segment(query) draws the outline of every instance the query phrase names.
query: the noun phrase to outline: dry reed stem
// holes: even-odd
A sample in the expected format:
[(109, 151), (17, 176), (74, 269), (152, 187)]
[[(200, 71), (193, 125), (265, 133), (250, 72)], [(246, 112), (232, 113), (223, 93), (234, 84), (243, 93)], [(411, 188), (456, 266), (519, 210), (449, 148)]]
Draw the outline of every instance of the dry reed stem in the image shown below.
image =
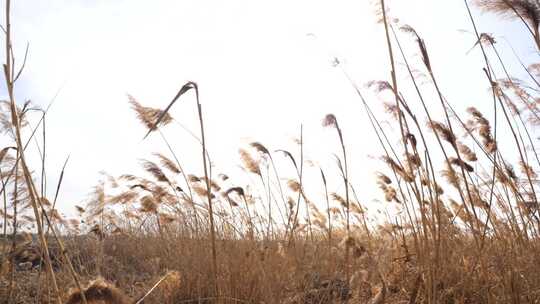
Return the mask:
[(210, 179), (207, 166), (207, 155), (205, 141), (204, 127), (202, 113), (202, 107), (199, 100), (199, 92), (197, 84), (193, 82), (188, 82), (182, 87), (173, 99), (164, 110), (163, 110), (154, 123), (149, 129), (145, 136), (145, 139), (153, 130), (157, 129), (157, 127), (168, 113), (170, 109), (174, 104), (183, 94), (192, 89), (195, 91), (196, 97), (196, 103), (198, 112), (201, 135), (203, 164), (205, 179), (207, 190), (207, 197), (209, 209), (210, 232), (211, 236), (212, 263), (213, 283), (216, 295), (219, 296), (219, 294), (217, 264), (217, 255), (215, 235), (215, 228), (213, 206), (211, 192)]
[(17, 145), (17, 149), (19, 154), (24, 177), (30, 194), (30, 199), (36, 220), (40, 242), (45, 256), (47, 268), (52, 281), (53, 289), (56, 294), (57, 302), (61, 304), (60, 294), (52, 266), (47, 243), (42, 229), (43, 227), (40, 218), (37, 199), (33, 190), (33, 182), (30, 172), (27, 167), (26, 162), (20, 129), (21, 129), (19, 117), (15, 101), (14, 94), (13, 68), (12, 65), (12, 48), (10, 16), (11, 1), (7, 0), (5, 8), (6, 22), (6, 27), (5, 31), (6, 37), (6, 62), (4, 65), (4, 72), (6, 84), (10, 101), (11, 115), (12, 124), (15, 128), (15, 138)]

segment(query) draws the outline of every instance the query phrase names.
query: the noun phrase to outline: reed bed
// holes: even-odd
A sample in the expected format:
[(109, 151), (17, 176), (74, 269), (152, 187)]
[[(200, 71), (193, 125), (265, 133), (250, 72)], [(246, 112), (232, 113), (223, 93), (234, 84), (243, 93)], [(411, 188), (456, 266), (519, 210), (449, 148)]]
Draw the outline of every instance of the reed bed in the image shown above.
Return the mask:
[[(55, 204), (62, 181), (61, 177), (54, 197), (46, 197), (38, 184), (47, 173), (34, 171), (27, 167), (25, 151), (37, 131), (46, 134), (44, 109), (36, 122), (29, 113), (35, 109), (29, 102), (21, 105), (14, 100), (13, 89), (24, 65), (18, 71), (13, 64), (9, 20), (10, 4), (7, 0), (5, 77), (10, 99), (0, 104), (0, 126), (11, 144), (0, 150), (1, 212), (3, 237), (0, 246), (0, 303), (15, 303), (371, 303), (540, 303), (540, 211), (538, 201), (540, 159), (537, 154), (540, 88), (538, 63), (505, 62), (495, 37), (479, 32), (471, 5), (487, 13), (520, 22), (539, 52), (540, 3), (532, 0), (482, 0), (462, 2), (476, 40), (470, 52), (482, 53), (485, 82), (477, 85), (490, 91), (490, 98), (477, 103), (490, 105), (491, 111), (483, 113), (475, 103), (462, 108), (447, 99), (429, 49), (420, 32), (387, 16), (388, 8), (383, 0), (377, 3), (388, 56), (388, 78), (359, 85), (336, 59), (335, 66), (342, 71), (362, 107), (380, 147), (380, 169), (369, 184), (356, 184), (349, 173), (347, 144), (358, 139), (357, 130), (343, 130), (333, 113), (321, 118), (321, 126), (338, 136), (332, 171), (306, 159), (302, 127), (294, 151), (252, 142), (239, 149), (238, 161), (242, 164), (243, 176), (214, 172), (204, 128), (204, 105), (197, 82), (187, 82), (162, 109), (147, 107), (133, 95), (126, 98), (135, 116), (148, 131), (140, 137), (158, 136), (168, 148), (140, 161), (142, 174), (111, 175), (104, 173), (85, 202), (75, 206), (79, 217), (67, 219), (60, 216)], [(195, 140), (183, 147), (200, 151), (201, 172), (188, 172), (162, 130), (175, 127), (172, 107), (193, 112), (199, 119)], [(380, 189), (378, 209), (366, 203), (366, 187)], [(320, 192), (307, 191), (306, 182), (320, 182)], [(516, 79), (508, 70), (520, 69), (527, 79)], [(43, 162), (46, 143), (37, 143)], [(382, 103), (368, 100), (372, 93), (386, 101)], [(22, 227), (31, 228), (35, 235), (22, 233)], [(333, 193), (328, 184), (340, 184)], [(277, 169), (290, 165), (286, 174)], [(394, 131), (383, 125), (389, 121)]]

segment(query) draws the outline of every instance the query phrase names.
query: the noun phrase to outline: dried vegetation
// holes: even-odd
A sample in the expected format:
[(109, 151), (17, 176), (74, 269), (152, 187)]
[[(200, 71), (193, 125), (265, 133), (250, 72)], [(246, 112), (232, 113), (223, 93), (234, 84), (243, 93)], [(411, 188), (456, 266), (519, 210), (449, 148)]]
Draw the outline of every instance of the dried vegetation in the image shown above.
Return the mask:
[[(295, 151), (271, 149), (256, 141), (238, 150), (245, 176), (232, 176), (213, 172), (204, 135), (203, 113), (197, 84), (189, 81), (163, 110), (143, 106), (134, 96), (127, 96), (136, 117), (147, 130), (151, 137), (175, 120), (169, 111), (180, 98), (195, 101), (200, 130), (197, 144), (190, 148), (200, 150), (203, 171), (187, 173), (173, 149), (140, 161), (143, 174), (103, 175), (85, 203), (75, 206), (78, 218), (63, 218), (56, 208), (56, 196), (46, 198), (43, 191), (44, 172), (32, 172), (26, 165), (24, 150), (36, 132), (45, 129), (46, 110), (37, 122), (29, 123), (32, 104), (17, 106), (12, 90), (21, 71), (13, 66), (9, 19), (9, 4), (7, 0), (6, 61), (4, 68), (9, 100), (0, 103), (0, 127), (10, 144), (0, 151), (0, 163), (2, 235), (0, 246), (0, 303), (291, 303), (299, 304), (348, 303), (540, 303), (540, 211), (538, 201), (540, 159), (536, 150), (538, 139), (540, 85), (538, 81), (539, 64), (516, 66), (529, 78), (517, 79), (507, 72), (510, 64), (501, 59), (496, 41), (491, 35), (479, 32), (468, 2), (463, 3), (477, 38), (471, 51), (483, 53), (486, 81), (478, 86), (490, 89), (492, 112), (484, 113), (474, 106), (457, 109), (444, 96), (425, 42), (413, 27), (390, 20), (384, 1), (380, 1), (379, 18), (385, 33), (391, 81), (372, 81), (362, 89), (343, 70), (363, 106), (381, 149), (380, 172), (374, 172), (373, 183), (358, 185), (349, 176), (347, 142), (355, 139), (355, 130), (342, 130), (335, 115), (325, 116), (321, 125), (337, 135), (335, 168), (316, 168), (316, 176), (308, 176), (316, 165), (305, 160), (303, 129)], [(521, 22), (540, 50), (540, 7), (537, 0), (479, 0), (475, 2), (479, 9)], [(392, 98), (382, 107), (365, 99), (364, 88)], [(368, 204), (362, 190), (368, 187), (381, 189), (379, 206)], [(321, 180), (321, 192), (308, 192), (305, 181)], [(278, 170), (277, 161), (292, 167), (293, 176), (287, 176)], [(382, 111), (388, 111), (390, 124), (397, 132), (383, 126)], [(170, 147), (163, 133), (160, 138)]]

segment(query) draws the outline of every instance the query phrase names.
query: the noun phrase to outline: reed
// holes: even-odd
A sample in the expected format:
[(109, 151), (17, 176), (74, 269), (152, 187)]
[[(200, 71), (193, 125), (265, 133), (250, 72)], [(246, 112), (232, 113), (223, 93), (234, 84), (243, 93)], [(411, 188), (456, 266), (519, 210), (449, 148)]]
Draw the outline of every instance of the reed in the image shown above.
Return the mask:
[[(126, 100), (146, 132), (145, 136), (158, 135), (165, 148), (140, 161), (140, 173), (110, 174), (104, 172), (84, 204), (74, 206), (79, 217), (65, 219), (56, 208), (69, 157), (62, 166), (54, 197), (47, 198), (46, 188), (50, 143), (46, 132), (47, 110), (35, 110), (29, 102), (18, 108), (13, 89), (24, 67), (15, 70), (10, 23), (10, 0), (6, 7), (6, 61), (4, 69), (9, 100), (0, 103), (0, 130), (8, 143), (0, 152), (0, 182), (3, 202), (0, 216), (3, 226), (0, 247), (0, 298), (2, 303), (281, 303), (285, 304), (332, 303), (535, 303), (540, 301), (539, 255), (540, 213), (538, 202), (540, 160), (535, 140), (540, 126), (538, 64), (526, 62), (513, 50), (510, 58), (496, 36), (480, 32), (475, 8), (521, 23), (530, 36), (532, 44), (540, 49), (538, 30), (540, 8), (535, 0), (490, 0), (464, 1), (463, 12), (469, 19), (474, 37), (468, 52), (480, 52), (484, 77), (473, 89), (490, 91), (483, 101), (465, 106), (449, 99), (437, 60), (420, 31), (391, 17), (386, 0), (377, 3), (389, 74), (384, 78), (359, 85), (339, 59), (334, 62), (356, 95), (363, 113), (354, 113), (349, 117), (326, 114), (319, 129), (327, 128), (336, 133), (334, 164), (325, 166), (324, 159), (311, 160), (306, 129), (302, 123), (294, 146), (271, 147), (255, 140), (240, 148), (236, 161), (242, 172), (212, 172), (221, 165), (211, 162), (199, 88), (196, 82), (186, 82), (164, 108), (150, 108), (129, 94)], [(380, 154), (369, 160), (378, 164), (371, 180), (357, 181), (353, 173), (354, 145), (378, 144)], [(194, 93), (198, 132), (193, 132), (173, 115), (172, 107), (189, 92)], [(359, 120), (362, 114), (377, 139), (368, 144), (362, 135), (366, 130), (342, 130), (349, 119)], [(202, 161), (202, 170), (190, 172), (184, 149), (195, 149)], [(39, 154), (38, 182), (27, 161), (29, 144), (35, 145)], [(178, 129), (190, 136), (178, 149), (166, 129)], [(21, 236), (23, 229), (37, 230), (39, 246)], [(518, 79), (512, 73), (517, 68), (527, 79)], [(378, 189), (374, 202), (368, 189)], [(373, 95), (384, 102), (373, 102)]]

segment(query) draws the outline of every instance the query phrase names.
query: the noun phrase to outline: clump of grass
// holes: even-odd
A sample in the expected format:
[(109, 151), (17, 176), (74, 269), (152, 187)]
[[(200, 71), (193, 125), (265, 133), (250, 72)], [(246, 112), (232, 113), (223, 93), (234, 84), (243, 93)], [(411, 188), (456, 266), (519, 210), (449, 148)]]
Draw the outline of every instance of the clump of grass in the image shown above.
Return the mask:
[(129, 304), (133, 301), (127, 297), (123, 292), (114, 286), (107, 282), (101, 278), (98, 278), (87, 285), (81, 293), (78, 289), (69, 291), (67, 297), (66, 304), (78, 304), (83, 303), (83, 294), (86, 299), (86, 302), (90, 304)]

